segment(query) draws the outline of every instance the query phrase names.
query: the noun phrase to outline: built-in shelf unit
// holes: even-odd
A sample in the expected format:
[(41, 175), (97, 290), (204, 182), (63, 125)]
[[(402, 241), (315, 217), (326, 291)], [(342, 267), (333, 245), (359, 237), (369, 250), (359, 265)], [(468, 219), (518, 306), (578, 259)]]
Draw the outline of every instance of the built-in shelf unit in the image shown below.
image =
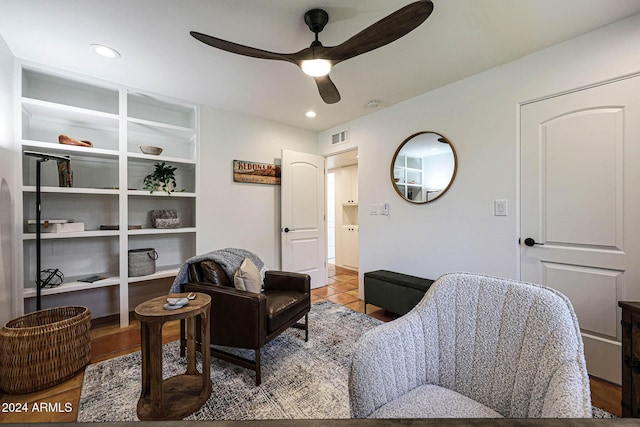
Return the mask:
[(336, 248), (335, 259), (336, 265), (344, 268), (358, 270), (358, 233), (359, 229), (358, 220), (359, 215), (358, 212), (359, 207), (358, 200), (358, 165), (349, 165), (338, 169), (334, 169), (336, 194), (335, 209), (336, 207), (335, 216), (338, 226), (335, 231), (336, 243)]
[[(42, 308), (63, 303), (86, 305), (99, 314), (119, 314), (122, 327), (128, 325), (132, 305), (131, 294), (141, 294), (134, 287), (175, 276), (184, 260), (195, 255), (197, 226), (196, 222), (197, 170), (199, 125), (197, 105), (137, 91), (121, 86), (28, 64), (18, 64), (16, 72), (18, 121), (16, 138), (21, 147), (18, 165), (22, 180), (21, 195), (17, 198), (18, 240), (22, 248), (19, 259), (18, 286), (23, 299), (23, 311), (32, 311), (36, 294), (36, 234), (26, 223), (36, 217), (36, 159), (22, 154), (31, 151), (70, 156), (73, 187), (59, 187), (57, 161), (42, 162), (42, 219), (69, 219), (84, 223), (84, 231), (61, 233), (42, 233), (42, 269), (58, 268), (64, 275), (63, 285), (42, 289)], [(143, 179), (160, 161), (176, 167), (177, 191), (169, 195), (160, 191), (143, 190)], [(128, 277), (128, 250), (150, 247), (159, 253), (156, 273), (148, 276)], [(153, 228), (150, 212), (156, 209), (177, 210), (181, 227), (168, 229)], [(92, 147), (59, 144), (58, 137), (62, 134), (93, 143)], [(141, 153), (140, 146), (160, 146), (164, 151), (158, 156)], [(91, 283), (80, 280), (90, 276), (104, 277)], [(108, 296), (97, 293), (100, 288), (112, 288)], [(98, 307), (103, 299), (106, 307)]]

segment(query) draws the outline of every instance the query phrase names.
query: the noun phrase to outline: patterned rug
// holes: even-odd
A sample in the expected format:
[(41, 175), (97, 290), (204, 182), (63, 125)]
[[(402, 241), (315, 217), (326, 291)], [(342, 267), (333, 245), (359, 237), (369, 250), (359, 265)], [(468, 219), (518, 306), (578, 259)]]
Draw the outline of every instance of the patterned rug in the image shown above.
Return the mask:
[[(203, 407), (185, 419), (190, 420), (224, 420), (349, 418), (347, 381), (352, 345), (363, 332), (383, 322), (331, 302), (322, 302), (313, 305), (309, 317), (309, 341), (304, 343), (304, 331), (289, 329), (262, 348), (262, 384), (256, 388), (254, 373), (246, 369), (212, 358), (211, 373), (213, 388), (211, 396)], [(141, 361), (140, 352), (130, 354), (91, 365), (86, 368), (80, 400), (78, 422), (113, 422), (137, 420), (136, 406), (141, 390)], [(179, 343), (175, 341), (163, 346), (163, 374), (164, 378), (184, 373), (186, 363), (179, 356)], [(252, 358), (254, 353), (241, 350), (236, 352)]]
[[(190, 420), (318, 419), (332, 419), (349, 418), (347, 381), (352, 345), (363, 332), (380, 324), (378, 320), (330, 302), (313, 304), (309, 317), (309, 341), (304, 343), (303, 331), (290, 329), (262, 348), (262, 385), (255, 387), (253, 372), (213, 358), (211, 364), (212, 394), (203, 407), (185, 419)], [(141, 390), (141, 362), (140, 351), (88, 366), (85, 371), (78, 416), (78, 422), (116, 422), (137, 420), (136, 406)], [(163, 346), (163, 374), (165, 378), (185, 372), (185, 360), (179, 357), (179, 343), (175, 341)], [(612, 418), (611, 414), (594, 407), (594, 418)], [(236, 349), (238, 354), (253, 358), (253, 353)]]

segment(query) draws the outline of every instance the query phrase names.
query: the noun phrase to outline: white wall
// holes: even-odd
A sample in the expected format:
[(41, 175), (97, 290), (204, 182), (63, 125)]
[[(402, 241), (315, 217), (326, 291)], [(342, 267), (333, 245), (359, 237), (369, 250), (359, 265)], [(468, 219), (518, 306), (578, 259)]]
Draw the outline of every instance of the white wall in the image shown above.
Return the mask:
[(201, 109), (200, 128), (200, 190), (197, 207), (197, 221), (199, 229), (197, 240), (197, 254), (227, 247), (238, 247), (247, 249), (257, 254), (270, 269), (280, 269), (280, 185), (273, 185), (239, 183), (233, 182), (233, 160), (244, 160), (265, 163), (280, 163), (282, 149), (311, 153), (317, 153), (317, 134), (263, 119), (230, 113), (204, 105)]
[[(640, 14), (539, 52), (331, 129), (318, 135), (321, 154), (331, 153), (330, 134), (346, 127), (350, 128), (350, 145), (359, 147), (360, 251), (360, 274), (381, 268), (432, 278), (451, 271), (472, 271), (514, 278), (519, 277), (518, 216), (519, 145), (517, 112), (519, 103), (640, 71)], [(393, 190), (388, 171), (394, 151), (406, 137), (417, 131), (437, 131), (448, 138), (457, 150), (459, 165), (456, 179), (449, 191), (435, 202), (423, 205), (413, 205), (400, 199)], [(368, 216), (367, 205), (390, 201), (390, 216)], [(493, 199), (506, 199), (508, 203), (508, 217), (493, 216)]]
[(16, 312), (12, 302), (15, 296), (13, 292), (15, 251), (15, 239), (13, 223), (14, 201), (15, 195), (14, 188), (14, 169), (12, 161), (14, 157), (13, 136), (13, 55), (0, 35), (0, 260), (0, 307), (11, 307), (11, 309), (0, 310), (0, 326), (15, 316)]

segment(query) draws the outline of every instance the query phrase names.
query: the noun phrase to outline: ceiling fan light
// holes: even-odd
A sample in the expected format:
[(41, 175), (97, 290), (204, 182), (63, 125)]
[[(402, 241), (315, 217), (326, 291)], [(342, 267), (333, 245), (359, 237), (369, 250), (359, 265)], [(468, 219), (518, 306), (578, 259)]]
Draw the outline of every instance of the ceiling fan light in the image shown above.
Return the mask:
[(332, 66), (330, 61), (322, 59), (314, 59), (312, 60), (306, 60), (301, 62), (301, 67), (304, 73), (308, 75), (313, 77), (317, 77), (326, 76), (330, 71)]

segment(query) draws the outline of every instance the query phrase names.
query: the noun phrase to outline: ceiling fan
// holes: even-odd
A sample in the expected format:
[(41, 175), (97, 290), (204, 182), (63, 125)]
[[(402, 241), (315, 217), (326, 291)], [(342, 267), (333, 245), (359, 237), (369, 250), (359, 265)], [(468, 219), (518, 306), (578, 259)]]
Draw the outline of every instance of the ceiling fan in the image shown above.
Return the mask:
[(332, 104), (340, 101), (341, 97), (335, 85), (328, 75), (332, 67), (343, 61), (373, 50), (388, 44), (406, 35), (426, 20), (430, 15), (433, 9), (433, 4), (431, 0), (418, 0), (400, 9), (368, 27), (344, 42), (336, 46), (324, 47), (318, 39), (318, 34), (323, 30), (329, 19), (327, 12), (321, 9), (312, 9), (305, 13), (304, 18), (306, 24), (315, 35), (315, 39), (309, 47), (294, 53), (277, 53), (238, 44), (194, 31), (189, 32), (193, 37), (206, 44), (236, 54), (263, 59), (287, 61), (299, 66), (305, 73), (314, 77), (320, 94), (325, 103)]

